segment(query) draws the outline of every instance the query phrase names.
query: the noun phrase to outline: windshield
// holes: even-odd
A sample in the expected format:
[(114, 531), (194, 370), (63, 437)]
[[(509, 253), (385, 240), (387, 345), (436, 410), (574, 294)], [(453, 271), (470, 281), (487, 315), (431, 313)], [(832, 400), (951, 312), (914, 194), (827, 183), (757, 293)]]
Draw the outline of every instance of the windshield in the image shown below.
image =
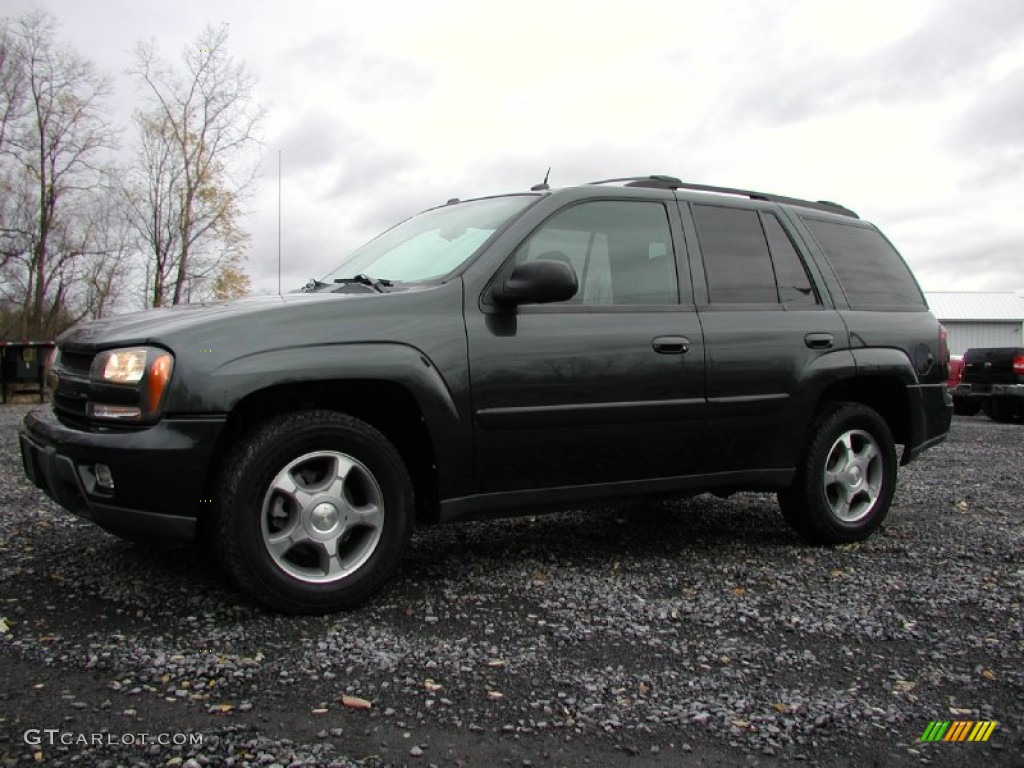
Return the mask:
[(500, 226), (535, 200), (533, 195), (518, 195), (474, 200), (429, 210), (415, 216), (390, 229), (354, 252), (322, 280), (328, 285), (337, 280), (368, 276), (376, 280), (392, 282), (413, 282), (434, 279), (449, 273), (469, 258)]

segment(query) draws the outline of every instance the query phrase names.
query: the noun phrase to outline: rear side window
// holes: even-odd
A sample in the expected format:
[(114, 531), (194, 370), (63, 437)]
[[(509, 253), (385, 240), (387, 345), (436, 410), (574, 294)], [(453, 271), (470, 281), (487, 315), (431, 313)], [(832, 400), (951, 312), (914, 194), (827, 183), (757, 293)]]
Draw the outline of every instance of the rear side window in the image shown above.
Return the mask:
[(710, 303), (779, 303), (774, 274), (766, 240), (756, 211), (705, 205), (694, 205), (693, 210), (706, 272)]
[(714, 304), (782, 304), (795, 307), (817, 306), (818, 300), (799, 254), (775, 215), (754, 210), (695, 204), (692, 208), (703, 255), (710, 302)]
[(839, 282), (852, 310), (887, 310), (926, 309), (925, 301), (910, 271), (898, 253), (876, 229), (808, 218), (803, 219), (821, 247)]

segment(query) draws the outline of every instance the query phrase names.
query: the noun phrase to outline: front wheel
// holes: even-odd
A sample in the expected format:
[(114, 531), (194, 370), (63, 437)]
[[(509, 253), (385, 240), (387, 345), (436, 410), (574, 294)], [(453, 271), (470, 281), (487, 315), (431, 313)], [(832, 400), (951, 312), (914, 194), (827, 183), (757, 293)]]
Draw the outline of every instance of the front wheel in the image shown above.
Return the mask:
[(888, 513), (895, 487), (897, 467), (895, 444), (889, 427), (875, 410), (857, 403), (839, 403), (828, 406), (817, 418), (809, 434), (807, 447), (791, 486), (777, 494), (784, 517), (795, 530), (809, 540), (817, 543), (834, 544), (863, 540), (880, 526)]
[(374, 594), (396, 570), (411, 536), (414, 514), (412, 486), (402, 458), (387, 438), (366, 422), (332, 411), (312, 410), (282, 415), (268, 421), (235, 448), (226, 463), (221, 484), (217, 544), (224, 566), (237, 584), (256, 599), (276, 609), (291, 613), (323, 613), (356, 607)]

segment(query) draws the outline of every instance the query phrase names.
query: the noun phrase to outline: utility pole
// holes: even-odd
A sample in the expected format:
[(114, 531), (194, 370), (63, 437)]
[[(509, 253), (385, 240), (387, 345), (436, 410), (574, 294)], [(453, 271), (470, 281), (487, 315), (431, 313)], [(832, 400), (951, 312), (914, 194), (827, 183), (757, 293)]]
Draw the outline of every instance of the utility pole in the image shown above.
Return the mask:
[(281, 206), (282, 196), (281, 192), (282, 188), (281, 184), (282, 172), (282, 150), (279, 149), (278, 200), (278, 294), (282, 296), (281, 277), (282, 260), (281, 257)]

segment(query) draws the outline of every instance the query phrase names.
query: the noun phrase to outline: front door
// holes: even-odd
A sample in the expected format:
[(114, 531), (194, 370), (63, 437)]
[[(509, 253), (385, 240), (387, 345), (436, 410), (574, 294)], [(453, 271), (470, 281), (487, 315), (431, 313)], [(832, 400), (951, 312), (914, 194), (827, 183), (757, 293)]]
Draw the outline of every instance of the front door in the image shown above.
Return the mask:
[(677, 208), (662, 201), (600, 200), (581, 202), (557, 211), (514, 251), (515, 263), (546, 258), (571, 265), (580, 283), (576, 296), (565, 302), (503, 310), (479, 305), (476, 297), (467, 297), (466, 312), (479, 491), (485, 493), (629, 482), (648, 478), (670, 478), (699, 472), (704, 420), (704, 350), (699, 320), (692, 303), (688, 278), (679, 280), (675, 250), (683, 244)]

